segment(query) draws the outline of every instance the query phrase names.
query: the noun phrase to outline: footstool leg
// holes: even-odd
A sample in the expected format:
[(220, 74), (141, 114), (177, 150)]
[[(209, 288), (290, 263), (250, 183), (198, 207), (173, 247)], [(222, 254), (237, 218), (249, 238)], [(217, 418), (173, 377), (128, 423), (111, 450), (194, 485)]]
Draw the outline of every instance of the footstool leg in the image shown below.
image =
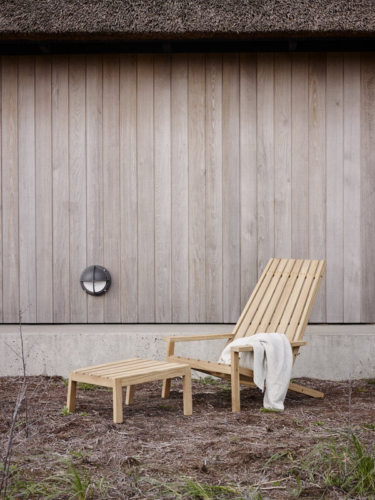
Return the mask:
[(69, 376), (68, 388), (67, 405), (68, 412), (73, 412), (75, 411), (76, 401), (76, 392), (77, 382), (73, 380), (71, 376)]
[(185, 373), (183, 377), (183, 401), (184, 415), (192, 415), (192, 389), (191, 370), (192, 369), (188, 368)]
[(168, 398), (170, 394), (171, 380), (172, 379), (165, 379), (164, 381), (163, 379), (162, 394), (161, 398)]
[(114, 380), (113, 385), (113, 419), (114, 423), (123, 423), (123, 419), (122, 396), (122, 384), (121, 379), (117, 379), (119, 380)]
[(126, 405), (130, 405), (134, 403), (135, 385), (130, 385), (132, 386), (127, 386), (126, 397), (125, 403)]

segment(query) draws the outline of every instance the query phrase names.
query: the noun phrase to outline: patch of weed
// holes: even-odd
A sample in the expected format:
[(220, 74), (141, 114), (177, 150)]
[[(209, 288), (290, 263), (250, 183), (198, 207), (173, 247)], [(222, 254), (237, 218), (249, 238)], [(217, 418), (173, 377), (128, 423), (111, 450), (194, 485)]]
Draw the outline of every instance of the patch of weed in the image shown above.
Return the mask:
[(64, 406), (60, 411), (58, 414), (64, 416), (68, 416), (72, 414), (72, 412), (69, 412), (68, 407), (66, 406)]

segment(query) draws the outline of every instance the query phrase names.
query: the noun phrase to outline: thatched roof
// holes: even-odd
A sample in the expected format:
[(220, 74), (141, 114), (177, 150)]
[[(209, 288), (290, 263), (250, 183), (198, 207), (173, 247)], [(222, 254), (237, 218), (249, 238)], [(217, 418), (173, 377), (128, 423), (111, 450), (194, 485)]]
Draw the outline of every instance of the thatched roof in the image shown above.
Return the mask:
[(372, 36), (375, 32), (375, 17), (374, 0), (1, 0), (0, 5), (0, 39), (7, 40), (74, 39), (78, 40), (139, 39), (193, 39), (199, 38), (242, 39), (269, 36), (287, 37), (304, 36)]

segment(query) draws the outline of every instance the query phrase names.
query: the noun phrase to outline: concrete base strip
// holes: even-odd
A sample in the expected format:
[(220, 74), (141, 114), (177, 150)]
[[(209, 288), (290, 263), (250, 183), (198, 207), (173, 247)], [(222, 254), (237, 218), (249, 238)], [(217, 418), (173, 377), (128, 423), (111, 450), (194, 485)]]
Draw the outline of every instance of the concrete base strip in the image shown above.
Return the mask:
[[(68, 377), (69, 370), (134, 357), (165, 360), (165, 344), (162, 340), (162, 336), (232, 332), (233, 325), (86, 325), (23, 325), (24, 346), (27, 357), (27, 370), (29, 375), (57, 375)], [(308, 343), (307, 347), (302, 347), (293, 371), (293, 377), (308, 377), (320, 379), (337, 380), (368, 378), (375, 378), (375, 325), (309, 325), (304, 338)], [(16, 353), (20, 353), (19, 325), (0, 325), (0, 376), (16, 376), (22, 374), (22, 363)], [(221, 340), (177, 343), (176, 354), (211, 361), (217, 360), (226, 342)]]

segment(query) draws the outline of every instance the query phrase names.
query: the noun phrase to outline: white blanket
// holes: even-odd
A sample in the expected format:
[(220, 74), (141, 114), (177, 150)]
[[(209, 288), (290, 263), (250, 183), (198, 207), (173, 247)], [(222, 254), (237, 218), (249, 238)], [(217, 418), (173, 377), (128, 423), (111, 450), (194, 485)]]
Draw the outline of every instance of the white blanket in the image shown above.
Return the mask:
[(231, 364), (231, 355), (230, 348), (236, 346), (253, 346), (253, 352), (244, 352), (239, 354), (240, 358), (240, 366), (247, 368), (252, 369), (254, 373), (254, 383), (264, 392), (264, 381), (266, 384), (266, 388), (264, 396), (264, 407), (268, 409), (284, 411), (284, 402), (290, 381), (291, 377), (293, 362), (293, 356), (290, 343), (284, 334), (276, 333), (259, 333), (254, 335), (234, 340), (222, 352), (219, 362), (226, 364)]

